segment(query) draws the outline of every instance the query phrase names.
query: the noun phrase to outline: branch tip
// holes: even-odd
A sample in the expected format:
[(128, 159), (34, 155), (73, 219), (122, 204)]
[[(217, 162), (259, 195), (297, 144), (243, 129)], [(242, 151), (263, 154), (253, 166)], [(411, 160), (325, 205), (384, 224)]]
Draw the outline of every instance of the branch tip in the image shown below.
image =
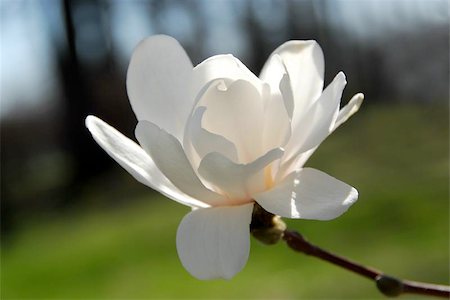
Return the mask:
[(396, 297), (405, 293), (448, 298), (450, 297), (450, 286), (425, 283), (399, 279), (391, 276), (385, 275), (383, 272), (370, 268), (334, 254), (312, 244), (308, 241), (298, 232), (289, 230), (285, 230), (282, 238), (290, 248), (298, 252), (313, 256), (355, 273), (359, 275), (375, 281), (377, 287), (380, 292), (389, 297)]

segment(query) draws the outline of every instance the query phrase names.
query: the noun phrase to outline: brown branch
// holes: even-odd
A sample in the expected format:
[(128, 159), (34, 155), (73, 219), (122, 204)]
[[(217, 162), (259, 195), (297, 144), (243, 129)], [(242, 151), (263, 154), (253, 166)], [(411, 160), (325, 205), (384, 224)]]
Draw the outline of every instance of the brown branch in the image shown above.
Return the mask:
[(310, 243), (301, 235), (295, 231), (285, 230), (282, 237), (289, 247), (296, 251), (319, 258), (350, 271), (375, 281), (380, 292), (387, 296), (393, 297), (408, 293), (413, 294), (418, 294), (430, 296), (434, 296), (446, 298), (450, 298), (450, 286), (431, 284), (406, 280), (399, 279), (387, 275), (380, 271), (367, 267), (366, 267), (342, 257), (336, 255), (322, 249)]

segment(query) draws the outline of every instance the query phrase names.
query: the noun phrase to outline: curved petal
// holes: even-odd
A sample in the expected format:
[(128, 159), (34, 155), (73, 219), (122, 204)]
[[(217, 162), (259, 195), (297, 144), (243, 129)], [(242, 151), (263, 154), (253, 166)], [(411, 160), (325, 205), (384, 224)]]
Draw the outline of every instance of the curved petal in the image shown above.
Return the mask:
[(340, 110), (333, 128), (333, 132), (338, 127), (345, 122), (354, 114), (358, 111), (364, 99), (364, 95), (361, 93), (357, 93), (359, 94), (354, 95), (348, 103), (342, 108)]
[(279, 85), (279, 89), (284, 102), (285, 107), (290, 119), (292, 120), (293, 116), (294, 106), (294, 98), (293, 93), (290, 82), (290, 78), (288, 74), (285, 74), (282, 78)]
[(324, 67), (324, 60), (323, 53), (319, 45), (313, 40), (307, 41), (288, 41), (277, 48), (271, 55), (264, 66), (259, 77), (266, 82), (277, 80), (271, 84), (278, 85), (282, 77), (279, 73), (283, 73), (283, 69), (279, 67), (278, 56), (281, 57), (282, 61), (286, 68), (289, 75), (294, 98), (294, 113), (293, 120), (295, 124), (298, 120), (315, 101), (320, 95), (323, 89)]
[(153, 161), (143, 149), (133, 141), (129, 139), (113, 128), (95, 116), (88, 116), (86, 119), (86, 125), (95, 140), (110, 156), (126, 170), (138, 181), (160, 192), (164, 195), (182, 204), (193, 207), (209, 207), (204, 203), (192, 198), (178, 190), (160, 171), (156, 166)]
[(264, 72), (262, 74), (265, 82), (270, 86), (270, 90), (273, 97), (280, 97), (283, 99), (285, 108), (288, 114), (290, 119), (292, 119), (293, 112), (294, 108), (294, 101), (293, 94), (291, 86), (290, 79), (288, 72), (281, 58), (278, 54), (273, 54), (270, 59), (270, 66), (269, 71), (263, 69)]
[(339, 105), (343, 90), (346, 84), (346, 81), (344, 73), (340, 72), (325, 90), (317, 101), (310, 108), (303, 118), (298, 123), (293, 125), (292, 137), (286, 148), (287, 155), (286, 159), (290, 158), (317, 146), (331, 133), (339, 111)]
[(133, 53), (127, 73), (127, 90), (131, 105), (138, 120), (146, 120), (156, 124), (181, 141), (184, 133), (184, 129), (187, 119), (191, 112), (195, 99), (190, 90), (193, 68), (191, 61), (183, 49), (176, 40), (171, 37), (163, 35), (156, 35), (143, 40), (136, 48)]
[(251, 82), (256, 86), (260, 87), (261, 83), (258, 77), (251, 72), (239, 59), (230, 54), (226, 54), (224, 55), (216, 55), (209, 58), (194, 67), (193, 74), (193, 85), (192, 83), (193, 92), (196, 96), (205, 85), (214, 80), (224, 78), (234, 81), (239, 80), (245, 80)]
[(348, 210), (348, 208), (358, 199), (358, 193), (356, 189), (345, 183), (320, 171), (309, 168), (305, 168), (292, 173), (273, 189), (254, 196), (255, 201), (259, 204), (266, 210), (272, 213), (283, 217), (294, 218), (322, 220), (328, 220), (336, 218)]
[(282, 97), (281, 95), (276, 93), (274, 94), (270, 93), (269, 88), (263, 90), (263, 96), (264, 106), (263, 117), (264, 121), (263, 128), (261, 133), (262, 137), (262, 149), (271, 149), (279, 147), (284, 147), (288, 142), (291, 136), (291, 124), (289, 115)]
[[(283, 162), (283, 164), (276, 176), (275, 182), (282, 178), (287, 174), (295, 170), (302, 168), (305, 163), (311, 156), (317, 148), (317, 146), (313, 148), (296, 156), (294, 156), (288, 160)], [(346, 121), (355, 113), (359, 110), (359, 108), (363, 101), (364, 97), (363, 93), (358, 93), (352, 97), (350, 101), (339, 111), (337, 118), (332, 130), (333, 131), (335, 130)]]
[(250, 200), (253, 194), (260, 192), (269, 188), (268, 184), (271, 182), (272, 178), (266, 178), (266, 176), (271, 176), (270, 171), (268, 175), (264, 168), (269, 166), (271, 162), (279, 158), (284, 154), (282, 148), (273, 149), (251, 163), (245, 164), (238, 164), (233, 162), (219, 153), (210, 153), (200, 162), (199, 173), (204, 179), (213, 184), (229, 197), (228, 203), (241, 203)]
[(275, 178), (275, 182), (279, 182), (284, 179), (286, 175), (291, 173), (302, 168), (306, 162), (308, 160), (318, 147), (319, 146), (317, 146), (313, 148), (308, 150), (307, 151), (294, 156), (287, 160), (283, 161), (283, 158), (280, 164), (279, 168), (277, 171)]
[(196, 151), (200, 159), (209, 153), (213, 152), (217, 152), (222, 154), (232, 160), (237, 162), (237, 151), (235, 145), (224, 137), (220, 135), (210, 132), (202, 127), (202, 121), (203, 115), (206, 111), (206, 107), (198, 107), (194, 112), (192, 117), (188, 120), (187, 129), (187, 134), (184, 139), (184, 144), (190, 142)]
[(187, 157), (186, 156), (180, 143), (176, 138), (152, 123), (145, 121), (140, 121), (136, 128), (136, 136), (143, 149), (147, 152), (164, 175), (179, 189), (190, 196), (212, 205), (216, 205), (226, 198), (212, 191), (205, 187), (195, 173)]
[(177, 248), (179, 257), (184, 267), (193, 276), (201, 280), (221, 278), (230, 279), (244, 267), (248, 259), (250, 247), (250, 225), (253, 207), (253, 202), (245, 205), (224, 207), (216, 207), (203, 209), (199, 209), (192, 211), (183, 218), (178, 228), (176, 240)]
[(206, 111), (203, 116), (202, 125), (205, 129), (211, 132), (222, 136), (234, 144), (236, 148), (240, 162), (250, 162), (262, 155), (270, 149), (263, 149), (262, 132), (265, 123), (264, 116), (264, 103), (261, 98), (262, 96), (253, 84), (247, 81), (242, 80), (238, 80), (233, 82), (228, 86), (224, 88), (222, 83), (213, 84), (204, 94), (200, 102), (206, 107)]

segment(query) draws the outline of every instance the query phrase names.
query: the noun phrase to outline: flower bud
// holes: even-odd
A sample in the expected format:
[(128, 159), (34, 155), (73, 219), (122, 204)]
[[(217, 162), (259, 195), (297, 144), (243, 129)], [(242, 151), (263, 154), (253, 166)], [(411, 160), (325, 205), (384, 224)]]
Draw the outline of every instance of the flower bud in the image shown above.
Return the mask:
[(265, 210), (259, 205), (255, 203), (252, 216), (252, 221), (250, 225), (250, 232), (256, 239), (265, 244), (270, 245), (276, 244), (282, 238), (283, 234), (286, 229), (286, 225), (280, 217), (270, 213)]
[(400, 295), (403, 291), (403, 283), (398, 279), (387, 275), (381, 274), (383, 275), (379, 275), (376, 279), (376, 284), (378, 289), (385, 295), (391, 297), (395, 297)]

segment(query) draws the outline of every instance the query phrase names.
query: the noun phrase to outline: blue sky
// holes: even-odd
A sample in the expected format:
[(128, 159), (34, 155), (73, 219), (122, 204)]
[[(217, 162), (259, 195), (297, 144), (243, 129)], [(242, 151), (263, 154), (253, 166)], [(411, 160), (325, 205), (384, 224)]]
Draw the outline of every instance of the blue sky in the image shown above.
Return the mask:
[[(55, 67), (53, 43), (63, 34), (61, 24), (60, 1), (52, 0), (2, 0), (0, 4), (1, 16), (1, 47), (0, 51), (1, 65), (1, 104), (0, 117), (17, 114), (27, 110), (31, 111), (43, 103), (50, 104), (58, 98), (58, 79)], [(359, 39), (373, 39), (391, 32), (413, 30), (425, 24), (448, 23), (448, 1), (444, 0), (336, 0), (327, 2), (329, 6), (325, 12), (318, 8), (317, 18), (323, 18), (334, 27), (347, 32)], [(245, 61), (248, 54), (245, 47), (245, 38), (235, 19), (243, 1), (212, 0), (202, 2), (202, 7), (209, 24), (205, 41), (205, 52), (209, 55), (221, 53), (233, 53)], [(143, 38), (156, 33), (143, 9), (143, 1), (111, 1), (110, 10), (112, 22), (112, 43), (121, 64), (125, 69), (134, 46)], [(179, 38), (192, 36), (192, 20), (185, 10), (176, 8), (167, 11), (158, 17), (162, 20), (176, 20), (176, 22), (165, 22), (165, 32)], [(271, 27), (282, 29), (283, 12), (284, 8), (283, 1), (258, 0), (258, 17), (269, 22)]]

